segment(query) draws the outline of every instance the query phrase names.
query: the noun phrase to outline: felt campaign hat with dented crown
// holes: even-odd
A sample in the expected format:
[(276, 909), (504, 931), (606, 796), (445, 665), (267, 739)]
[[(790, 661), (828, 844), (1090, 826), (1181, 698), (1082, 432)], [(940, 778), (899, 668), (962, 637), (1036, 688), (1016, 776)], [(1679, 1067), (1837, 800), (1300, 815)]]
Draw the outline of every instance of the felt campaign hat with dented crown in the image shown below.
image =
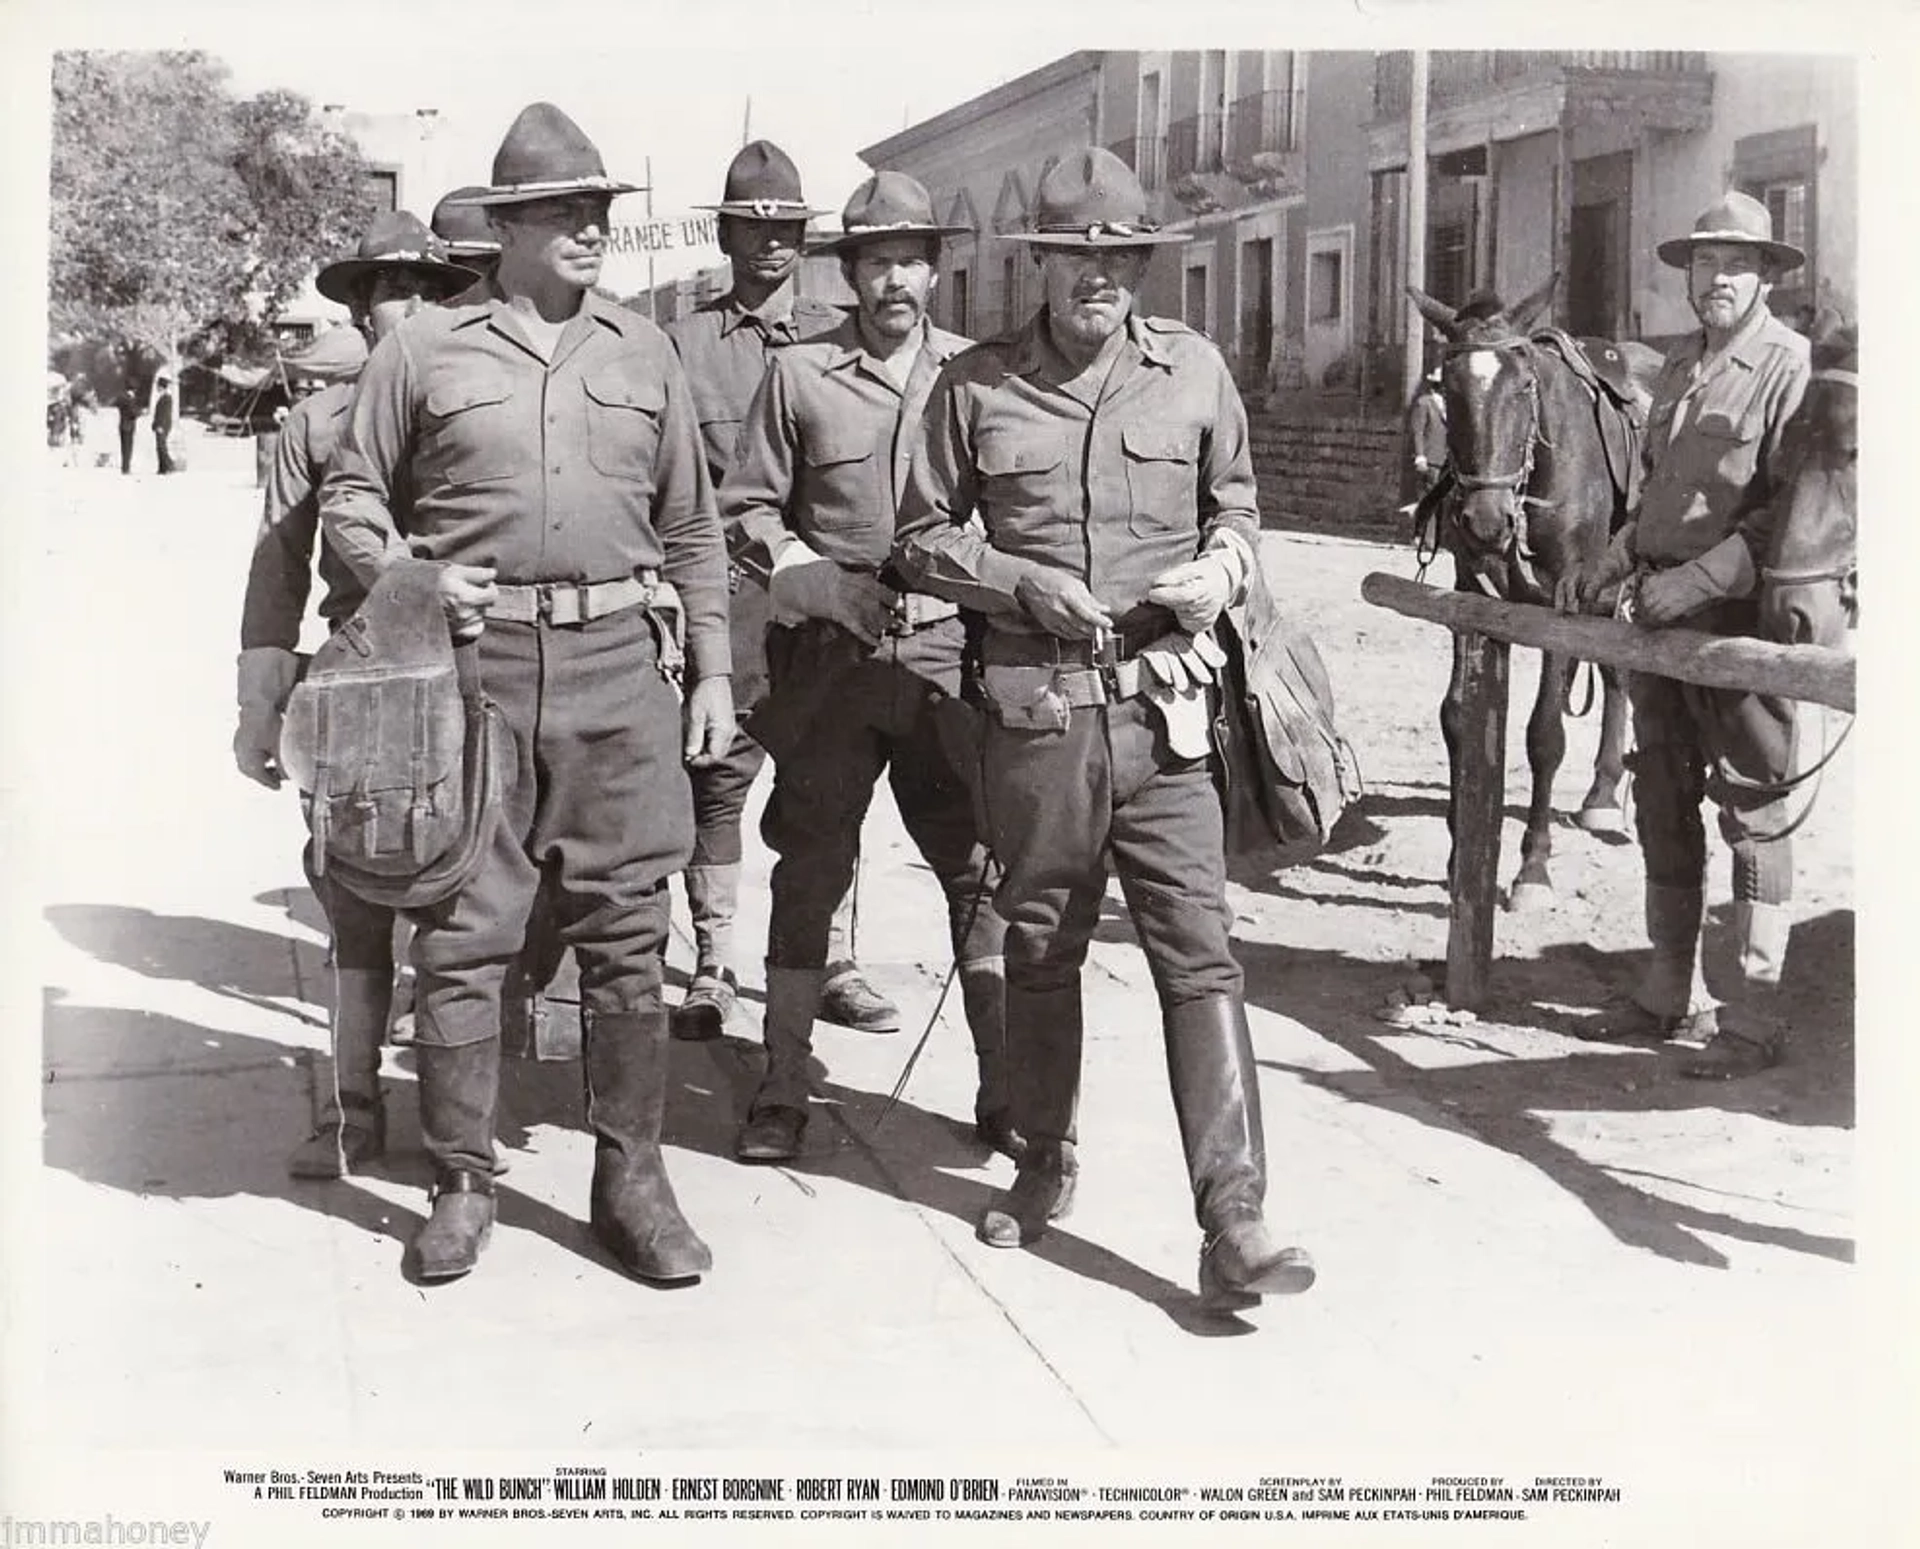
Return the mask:
[(1656, 250), (1662, 262), (1672, 267), (1689, 268), (1695, 243), (1737, 244), (1755, 247), (1782, 272), (1803, 266), (1806, 255), (1797, 247), (1775, 239), (1771, 216), (1764, 203), (1742, 192), (1730, 190), (1698, 216), (1689, 235), (1660, 243)]
[(418, 273), (439, 285), (441, 296), (454, 294), (480, 279), (478, 272), (448, 260), (443, 244), (410, 211), (398, 210), (378, 215), (363, 234), (355, 257), (332, 262), (320, 270), (314, 282), (317, 290), (328, 299), (349, 307), (355, 304), (362, 286), (375, 274), (384, 270), (402, 269)]
[(487, 192), (484, 186), (467, 186), (455, 190), (444, 196), (435, 207), (430, 218), (431, 229), (444, 243), (449, 256), (457, 260), (464, 257), (493, 257), (500, 253), (501, 245), (479, 206), (464, 201)]
[(867, 242), (898, 237), (927, 237), (936, 239), (963, 234), (970, 228), (940, 224), (935, 220), (930, 194), (918, 180), (898, 171), (880, 171), (857, 188), (842, 211), (842, 231), (823, 236), (810, 250), (817, 252), (851, 252)]
[(536, 102), (523, 109), (509, 128), (493, 161), (491, 186), (475, 193), (450, 195), (448, 202), (459, 205), (500, 206), (583, 193), (615, 195), (638, 191), (640, 186), (608, 177), (600, 151), (568, 115), (552, 103)]
[(1064, 158), (1045, 174), (1037, 190), (1032, 229), (1002, 234), (1005, 238), (1039, 247), (1070, 248), (1107, 248), (1190, 242), (1189, 233), (1161, 231), (1150, 215), (1147, 195), (1134, 171), (1113, 153), (1095, 145)]
[(727, 169), (721, 203), (695, 207), (740, 219), (767, 221), (805, 220), (829, 213), (806, 204), (797, 167), (780, 147), (764, 139), (750, 142), (735, 155)]

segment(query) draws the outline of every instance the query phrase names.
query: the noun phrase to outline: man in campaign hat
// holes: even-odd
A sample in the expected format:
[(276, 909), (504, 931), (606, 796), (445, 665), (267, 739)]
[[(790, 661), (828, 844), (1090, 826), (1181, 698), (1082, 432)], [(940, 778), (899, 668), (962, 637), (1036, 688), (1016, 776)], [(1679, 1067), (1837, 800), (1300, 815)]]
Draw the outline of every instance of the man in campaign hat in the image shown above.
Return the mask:
[(980, 1073), (973, 1119), (980, 1142), (1016, 1154), (1006, 1082), (1002, 924), (991, 905), (987, 854), (976, 832), (969, 782), (974, 711), (960, 699), (964, 627), (953, 603), (904, 589), (886, 572), (908, 457), (935, 375), (968, 341), (932, 326), (928, 315), (941, 239), (957, 231), (935, 221), (926, 188), (904, 173), (881, 171), (857, 189), (844, 210), (842, 232), (816, 249), (836, 253), (858, 309), (829, 334), (775, 351), (750, 407), (720, 497), (723, 519), (754, 566), (770, 573), (769, 696), (748, 724), (774, 758), (774, 783), (761, 830), (776, 854), (766, 961), (765, 1074), (735, 1142), (741, 1160), (778, 1162), (798, 1156), (808, 1115), (808, 1063), (828, 965), (830, 916), (854, 871), (862, 825), (876, 782), (886, 772), (906, 829), (945, 893), (949, 933)]
[[(335, 449), (370, 345), (391, 333), (420, 306), (444, 300), (474, 282), (474, 272), (448, 261), (438, 240), (408, 211), (382, 213), (367, 227), (354, 256), (325, 265), (315, 280), (321, 295), (348, 307), (354, 325), (322, 336), (305, 355), (287, 362), (290, 375), (324, 380), (325, 386), (294, 403), (277, 437), (243, 605), (234, 756), (242, 774), (272, 789), (283, 783), (278, 754), (282, 712), (300, 671), (297, 648), (314, 568), (321, 480)], [(332, 1084), (317, 1127), (288, 1160), (293, 1177), (315, 1179), (343, 1177), (384, 1151), (385, 1124), (378, 1079), (381, 1045), (391, 1012), (394, 986), (393, 911), (363, 901), (325, 875), (314, 875), (310, 848), (305, 858), (310, 885), (328, 921), (332, 975)], [(363, 602), (366, 589), (330, 548), (319, 544), (318, 564), (324, 592), (319, 611), (331, 628), (343, 624)]]
[(693, 824), (683, 763), (723, 752), (732, 740), (724, 549), (687, 383), (669, 345), (653, 324), (594, 294), (606, 246), (611, 197), (634, 187), (608, 177), (595, 146), (560, 108), (536, 102), (514, 120), (494, 161), (492, 185), (467, 200), (487, 211), (502, 251), (494, 277), (447, 308), (415, 315), (372, 352), (321, 502), (328, 536), (366, 583), (405, 550), (442, 563), (441, 596), (457, 640), (478, 640), (479, 678), (511, 729), (518, 774), (486, 858), (472, 882), (444, 905), (412, 915), (423, 1141), (436, 1169), (432, 1215), (413, 1246), (423, 1279), (456, 1277), (475, 1265), (494, 1220), (495, 1132), (503, 985), (544, 879), (580, 971), (586, 1116), (596, 1138), (589, 1221), (596, 1236), (630, 1274), (662, 1283), (699, 1278), (712, 1255), (679, 1211), (660, 1153), (669, 1046), (662, 994), (667, 878), (686, 864)]
[[(824, 213), (806, 204), (797, 167), (780, 147), (764, 139), (744, 145), (727, 168), (722, 202), (699, 207), (717, 212), (719, 244), (731, 263), (732, 287), (666, 328), (691, 381), (712, 479), (717, 488), (728, 470), (741, 425), (772, 354), (794, 343), (833, 331), (844, 317), (839, 307), (794, 293), (809, 218)], [(695, 846), (684, 880), (696, 943), (696, 970), (672, 1023), (676, 1037), (702, 1039), (720, 1036), (735, 1003), (738, 967), (733, 936), (742, 860), (742, 816), (752, 782), (765, 762), (765, 751), (743, 730), (724, 759), (694, 772)], [(870, 985), (851, 958), (852, 889), (835, 913), (833, 958), (823, 1015), (871, 1033), (898, 1029), (899, 1011)], [(731, 571), (736, 705), (744, 718), (765, 689), (764, 637), (768, 621), (764, 574), (745, 586), (746, 569), (737, 557)]]
[(992, 850), (1006, 872), (994, 900), (1003, 918), (1013, 1125), (1026, 1142), (1014, 1184), (984, 1212), (979, 1235), (995, 1247), (1029, 1244), (1070, 1207), (1077, 1173), (1075, 1111), (1083, 1033), (1080, 977), (1113, 858), (1158, 993), (1170, 1082), (1202, 1238), (1198, 1276), (1209, 1310), (1251, 1308), (1263, 1294), (1304, 1291), (1315, 1275), (1306, 1253), (1274, 1242), (1262, 1217), (1267, 1173), (1258, 1075), (1244, 1007), (1242, 973), (1229, 948), (1222, 810), (1209, 767), (1214, 675), (1224, 658), (1208, 631), (1250, 576), (1259, 524), (1245, 410), (1218, 350), (1180, 322), (1146, 315), (1134, 304), (1153, 246), (1186, 239), (1157, 229), (1135, 173), (1097, 146), (1060, 161), (1039, 183), (1034, 230), (1019, 234), (1041, 269), (1043, 307), (1020, 329), (959, 355), (943, 369), (926, 412), (901, 513), (896, 562), (911, 585), (985, 614), (982, 675), (987, 707), (981, 768)]
[[(1790, 930), (1793, 871), (1786, 783), (1795, 765), (1795, 701), (1772, 696), (1696, 686), (1638, 671), (1628, 679), (1634, 722), (1635, 823), (1646, 868), (1645, 911), (1653, 951), (1646, 971), (1627, 1004), (1603, 1020), (1599, 1037), (1660, 1037), (1702, 1051), (1681, 1067), (1685, 1074), (1716, 1079), (1747, 1074), (1778, 1062), (1787, 1031), (1778, 1013), (1778, 987)], [(1783, 430), (1800, 405), (1810, 374), (1808, 342), (1772, 315), (1766, 300), (1777, 277), (1805, 262), (1799, 249), (1775, 238), (1767, 208), (1746, 193), (1731, 190), (1700, 214), (1689, 234), (1659, 244), (1660, 261), (1683, 271), (1700, 329), (1675, 347), (1655, 380), (1646, 441), (1648, 473), (1637, 510), (1592, 572), (1562, 581), (1562, 607), (1593, 607), (1604, 589), (1627, 582), (1630, 617), (1652, 627), (1676, 624), (1724, 635), (1760, 635), (1756, 577), (1770, 550)], [(1702, 802), (1711, 797), (1731, 852), (1740, 980), (1733, 1001), (1716, 1008), (1699, 968), (1706, 860)]]
[(430, 218), (431, 229), (444, 245), (447, 257), (471, 270), (483, 279), (491, 276), (498, 261), (500, 245), (481, 206), (467, 201), (487, 192), (486, 187), (469, 185), (452, 191), (436, 204)]

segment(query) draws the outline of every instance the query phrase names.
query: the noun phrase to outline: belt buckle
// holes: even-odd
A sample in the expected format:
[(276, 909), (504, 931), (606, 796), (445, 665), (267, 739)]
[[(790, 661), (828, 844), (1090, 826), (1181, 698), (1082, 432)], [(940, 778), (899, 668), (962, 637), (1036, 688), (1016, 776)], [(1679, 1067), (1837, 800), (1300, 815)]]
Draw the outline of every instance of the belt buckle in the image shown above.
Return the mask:
[(1098, 673), (1102, 683), (1112, 697), (1119, 698), (1118, 670), (1120, 665), (1120, 645), (1118, 637), (1113, 631), (1102, 629), (1095, 638), (1092, 664)]
[[(547, 623), (561, 628), (564, 623), (583, 623), (588, 621), (588, 582), (540, 582), (535, 587), (538, 618)], [(575, 598), (575, 617), (567, 622), (555, 619), (555, 597), (571, 591)]]
[(910, 593), (896, 592), (889, 605), (889, 615), (886, 633), (892, 637), (906, 637), (914, 633), (915, 629), (911, 616)]

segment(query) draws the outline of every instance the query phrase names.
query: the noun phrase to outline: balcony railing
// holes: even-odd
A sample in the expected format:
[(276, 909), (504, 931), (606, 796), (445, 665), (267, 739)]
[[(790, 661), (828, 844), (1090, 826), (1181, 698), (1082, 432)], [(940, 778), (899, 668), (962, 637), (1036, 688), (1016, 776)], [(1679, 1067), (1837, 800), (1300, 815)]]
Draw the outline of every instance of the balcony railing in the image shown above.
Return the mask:
[(1223, 170), (1223, 131), (1227, 116), (1216, 110), (1180, 120), (1170, 126), (1167, 137), (1166, 165), (1169, 178), (1174, 181), (1193, 173), (1216, 173)]
[(1299, 149), (1294, 132), (1294, 93), (1290, 91), (1267, 91), (1238, 98), (1230, 106), (1228, 116), (1229, 162), (1242, 165), (1259, 152), (1289, 152)]
[[(1434, 51), (1429, 57), (1429, 105), (1451, 104), (1529, 76), (1574, 71), (1617, 72), (1698, 77), (1710, 74), (1705, 53), (1685, 51)], [(1377, 119), (1405, 116), (1411, 100), (1411, 56), (1403, 50), (1377, 54), (1373, 110)]]
[(1145, 190), (1153, 191), (1163, 186), (1166, 180), (1167, 136), (1130, 137), (1110, 143), (1107, 148), (1134, 170)]

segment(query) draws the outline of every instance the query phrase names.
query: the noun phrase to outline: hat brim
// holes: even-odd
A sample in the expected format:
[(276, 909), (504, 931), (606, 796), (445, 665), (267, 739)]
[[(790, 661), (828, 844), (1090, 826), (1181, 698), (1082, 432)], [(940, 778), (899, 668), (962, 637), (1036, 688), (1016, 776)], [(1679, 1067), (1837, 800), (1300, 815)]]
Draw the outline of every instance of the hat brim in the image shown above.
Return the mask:
[(897, 238), (922, 238), (938, 240), (970, 234), (972, 228), (957, 226), (902, 224), (825, 234), (809, 242), (807, 251), (812, 254), (844, 252), (870, 243)]
[(501, 243), (495, 242), (464, 241), (447, 241), (445, 245), (448, 256), (455, 261), (472, 258), (491, 259), (499, 257), (502, 251)]
[(1660, 243), (1656, 249), (1657, 255), (1664, 264), (1679, 269), (1690, 268), (1692, 250), (1696, 244), (1707, 242), (1756, 248), (1782, 272), (1803, 266), (1806, 260), (1805, 253), (1790, 244), (1751, 236), (1741, 232), (1698, 232)]
[(641, 191), (643, 185), (634, 185), (603, 176), (597, 176), (489, 188), (479, 193), (445, 200), (450, 205), (491, 207), (526, 203), (581, 194), (602, 194), (610, 197)]
[(805, 221), (825, 216), (831, 212), (785, 201), (724, 201), (718, 204), (694, 205), (695, 209), (746, 220), (773, 222)]
[(1101, 232), (1090, 234), (1083, 230), (1051, 232), (1008, 232), (995, 234), (1003, 240), (1021, 242), (1033, 247), (1083, 249), (1140, 247), (1184, 244), (1193, 240), (1191, 233), (1162, 231), (1140, 232), (1124, 235)]
[(352, 306), (361, 285), (380, 272), (408, 270), (440, 282), (444, 296), (456, 294), (482, 278), (478, 272), (464, 265), (430, 260), (385, 258), (355, 258), (338, 261), (325, 267), (315, 278), (315, 287), (323, 297), (343, 305)]

